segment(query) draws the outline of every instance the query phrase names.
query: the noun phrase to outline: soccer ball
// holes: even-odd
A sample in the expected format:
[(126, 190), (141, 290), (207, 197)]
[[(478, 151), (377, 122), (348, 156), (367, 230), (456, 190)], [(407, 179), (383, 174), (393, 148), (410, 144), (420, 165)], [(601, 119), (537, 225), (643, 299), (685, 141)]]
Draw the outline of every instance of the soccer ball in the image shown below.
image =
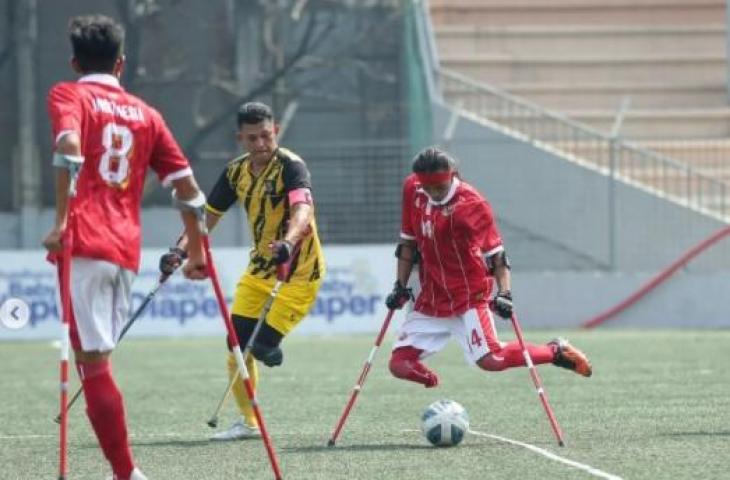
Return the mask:
[(435, 402), (428, 406), (422, 415), (421, 422), (422, 431), (428, 441), (435, 446), (454, 446), (460, 444), (469, 428), (469, 419), (465, 408), (455, 401), (444, 399)]

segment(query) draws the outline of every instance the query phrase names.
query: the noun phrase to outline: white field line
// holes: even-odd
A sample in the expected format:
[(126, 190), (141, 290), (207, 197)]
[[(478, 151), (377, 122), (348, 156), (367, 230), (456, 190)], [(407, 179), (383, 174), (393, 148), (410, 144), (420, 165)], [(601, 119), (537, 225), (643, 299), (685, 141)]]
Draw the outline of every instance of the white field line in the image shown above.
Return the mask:
[(623, 480), (620, 476), (614, 475), (584, 464), (562, 457), (542, 448), (526, 443), (514, 440), (497, 435), (471, 430), (468, 432), (474, 435), (489, 438), (525, 448), (541, 455), (547, 458), (584, 471), (594, 476), (608, 480)]
[(0, 440), (19, 440), (30, 439), (51, 438), (55, 438), (59, 435), (39, 434), (24, 434), (22, 435), (0, 435)]
[[(622, 477), (602, 471), (593, 467), (565, 458), (559, 456), (549, 451), (536, 446), (497, 435), (472, 430), (468, 430), (470, 434), (489, 438), (525, 448), (544, 456), (547, 458), (567, 465), (584, 471), (594, 476), (608, 480), (623, 480)], [(406, 429), (404, 433), (420, 432), (420, 430)]]

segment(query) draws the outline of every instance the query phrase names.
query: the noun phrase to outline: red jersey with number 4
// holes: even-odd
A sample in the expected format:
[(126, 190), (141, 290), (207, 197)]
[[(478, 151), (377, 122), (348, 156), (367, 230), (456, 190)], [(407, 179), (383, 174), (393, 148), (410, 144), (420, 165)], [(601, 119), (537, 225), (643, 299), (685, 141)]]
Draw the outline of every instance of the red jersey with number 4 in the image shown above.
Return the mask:
[(420, 271), (421, 290), (415, 304), (415, 310), (428, 315), (439, 317), (455, 316), (488, 301), (494, 281), (483, 259), (485, 253), (496, 253), (503, 249), (502, 241), (489, 204), (476, 189), (455, 177), (451, 189), (443, 201), (434, 203), (420, 187), (414, 173), (405, 180), (403, 191), (401, 238), (416, 241), (421, 256)]
[(72, 255), (108, 261), (130, 270), (137, 271), (139, 266), (141, 237), (140, 226), (140, 206), (147, 168), (152, 168), (166, 187), (172, 180), (193, 174), (188, 163), (159, 113), (139, 99), (123, 90), (115, 77), (103, 73), (84, 76), (77, 82), (63, 82), (51, 87), (48, 98), (48, 107), (55, 144), (65, 133), (74, 132), (79, 133), (84, 162), (78, 178), (77, 196), (73, 204), (75, 223)]

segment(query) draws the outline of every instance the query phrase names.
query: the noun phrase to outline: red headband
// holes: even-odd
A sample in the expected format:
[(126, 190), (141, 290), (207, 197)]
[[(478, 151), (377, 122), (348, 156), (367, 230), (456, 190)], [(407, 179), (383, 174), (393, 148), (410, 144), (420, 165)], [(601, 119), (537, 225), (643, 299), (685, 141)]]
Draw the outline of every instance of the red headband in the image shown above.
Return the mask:
[(420, 183), (427, 186), (443, 184), (450, 181), (454, 174), (454, 170), (448, 170), (446, 171), (442, 171), (430, 173), (416, 173), (417, 177)]

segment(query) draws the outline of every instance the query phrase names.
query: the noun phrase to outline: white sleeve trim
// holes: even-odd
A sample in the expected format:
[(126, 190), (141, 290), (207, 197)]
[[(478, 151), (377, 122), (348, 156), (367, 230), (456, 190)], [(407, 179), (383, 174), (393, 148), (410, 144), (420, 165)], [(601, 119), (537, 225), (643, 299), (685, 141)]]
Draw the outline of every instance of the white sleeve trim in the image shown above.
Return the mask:
[(504, 250), (503, 244), (498, 246), (484, 253), (484, 256), (489, 257)]
[(400, 232), (400, 236), (402, 239), (409, 240), (415, 240), (416, 238), (415, 236), (409, 235), (403, 232)]
[(72, 133), (79, 133), (75, 130), (64, 130), (60, 132), (59, 132), (55, 140), (55, 144), (58, 144), (61, 139), (65, 136)]
[(162, 183), (163, 187), (169, 187), (173, 181), (182, 178), (193, 175), (192, 169), (188, 167), (169, 174), (163, 178)]

